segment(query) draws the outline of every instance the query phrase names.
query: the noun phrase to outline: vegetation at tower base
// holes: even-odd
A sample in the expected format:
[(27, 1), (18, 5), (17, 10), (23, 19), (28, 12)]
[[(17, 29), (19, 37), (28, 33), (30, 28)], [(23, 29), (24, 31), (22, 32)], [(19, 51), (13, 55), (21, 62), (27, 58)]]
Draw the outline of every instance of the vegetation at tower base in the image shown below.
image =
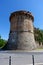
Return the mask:
[(7, 41), (1, 38), (1, 35), (0, 38), (0, 49), (1, 49), (6, 45)]
[(41, 42), (43, 46), (43, 30), (42, 30), (38, 28), (34, 28), (34, 31), (35, 41), (38, 41), (40, 46)]

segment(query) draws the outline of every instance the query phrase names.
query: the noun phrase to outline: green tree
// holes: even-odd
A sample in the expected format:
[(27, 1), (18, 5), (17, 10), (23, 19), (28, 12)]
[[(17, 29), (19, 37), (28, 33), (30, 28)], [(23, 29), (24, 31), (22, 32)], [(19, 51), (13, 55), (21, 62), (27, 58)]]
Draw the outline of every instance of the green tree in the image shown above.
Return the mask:
[(1, 40), (1, 35), (0, 38)]
[(0, 48), (4, 47), (4, 45), (8, 42), (6, 40), (2, 39), (1, 40), (1, 35), (0, 38)]
[(39, 45), (42, 41), (43, 44), (43, 30), (38, 29), (40, 28), (35, 28), (34, 31), (35, 40), (39, 42)]

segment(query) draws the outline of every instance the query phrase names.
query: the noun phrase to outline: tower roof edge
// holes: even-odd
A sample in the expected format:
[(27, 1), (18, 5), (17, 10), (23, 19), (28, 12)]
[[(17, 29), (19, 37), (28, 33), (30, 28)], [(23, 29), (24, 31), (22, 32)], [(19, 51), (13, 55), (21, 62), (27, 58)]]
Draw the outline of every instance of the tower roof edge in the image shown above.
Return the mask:
[(16, 11), (12, 13), (11, 13), (10, 17), (10, 21), (12, 17), (16, 15), (27, 15), (31, 17), (32, 21), (34, 21), (34, 18), (31, 12), (22, 10), (18, 11)]

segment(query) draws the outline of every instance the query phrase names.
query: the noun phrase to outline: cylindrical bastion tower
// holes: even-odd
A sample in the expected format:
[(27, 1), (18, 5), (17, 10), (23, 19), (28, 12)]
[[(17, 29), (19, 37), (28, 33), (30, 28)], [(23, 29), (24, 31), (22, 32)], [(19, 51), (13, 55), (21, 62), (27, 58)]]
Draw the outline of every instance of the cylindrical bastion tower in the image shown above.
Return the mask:
[(36, 46), (34, 38), (33, 25), (34, 18), (30, 12), (24, 11), (18, 11), (11, 13), (10, 18), (10, 30), (8, 42), (7, 46), (9, 50), (17, 50), (15, 49), (20, 50), (31, 50), (36, 48)]

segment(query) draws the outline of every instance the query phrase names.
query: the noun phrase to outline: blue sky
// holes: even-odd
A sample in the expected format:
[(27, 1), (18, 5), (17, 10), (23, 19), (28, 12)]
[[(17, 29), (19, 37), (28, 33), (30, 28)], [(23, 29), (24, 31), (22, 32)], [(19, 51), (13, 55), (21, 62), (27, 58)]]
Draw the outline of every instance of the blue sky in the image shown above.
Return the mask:
[(9, 19), (10, 13), (11, 13), (18, 10), (26, 10), (32, 12), (32, 13), (34, 17), (34, 26), (38, 28), (43, 29), (43, 0), (0, 0), (0, 35), (1, 35), (3, 39), (8, 39), (10, 28), (10, 24)]

